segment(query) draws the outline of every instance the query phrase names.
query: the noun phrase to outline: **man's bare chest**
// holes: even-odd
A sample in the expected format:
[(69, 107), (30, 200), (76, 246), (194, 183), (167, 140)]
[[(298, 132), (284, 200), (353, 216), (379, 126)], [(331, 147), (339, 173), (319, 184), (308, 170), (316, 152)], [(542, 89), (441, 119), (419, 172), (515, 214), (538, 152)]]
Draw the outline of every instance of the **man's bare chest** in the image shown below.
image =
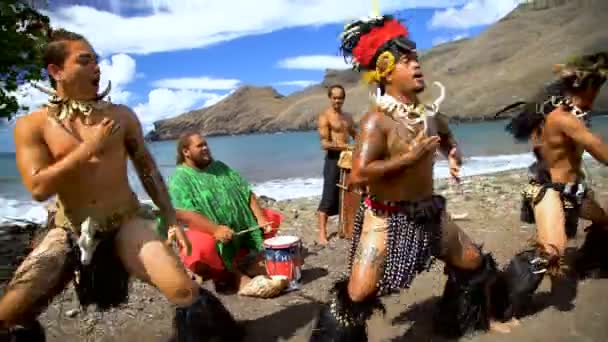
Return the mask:
[(397, 122), (392, 122), (389, 126), (387, 136), (387, 151), (390, 156), (409, 152), (413, 146), (416, 137), (424, 128), (424, 124), (408, 125)]
[[(94, 125), (98, 124), (104, 116), (96, 116), (90, 123), (85, 123), (83, 119), (79, 117), (72, 120), (66, 119), (59, 121), (49, 117), (47, 120), (43, 130), (44, 139), (54, 160), (60, 160), (86, 141), (90, 141), (95, 136), (95, 129)], [(116, 132), (108, 137), (101, 152), (94, 156), (92, 161), (107, 158), (119, 154), (124, 154), (124, 125), (119, 122), (116, 118), (112, 118), (119, 126)]]
[(350, 123), (346, 118), (337, 116), (332, 116), (329, 121), (332, 132), (339, 133), (347, 133), (350, 126)]

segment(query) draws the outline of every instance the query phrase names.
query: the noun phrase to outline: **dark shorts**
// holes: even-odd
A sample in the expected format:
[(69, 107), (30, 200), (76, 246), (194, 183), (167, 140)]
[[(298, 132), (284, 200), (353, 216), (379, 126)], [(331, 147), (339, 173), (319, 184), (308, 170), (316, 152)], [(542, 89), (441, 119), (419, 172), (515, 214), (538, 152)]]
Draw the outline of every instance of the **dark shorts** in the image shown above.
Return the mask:
[(566, 226), (565, 227), (567, 237), (571, 239), (576, 236), (581, 205), (583, 200), (591, 191), (582, 179), (573, 183), (560, 183), (552, 182), (547, 172), (540, 173), (544, 171), (539, 168), (538, 163), (534, 163), (529, 169), (531, 178), (522, 192), (522, 199), (520, 217), (521, 221), (532, 224), (535, 223), (534, 213), (533, 209), (543, 198), (548, 188), (552, 189), (560, 193), (560, 195), (565, 215)]
[(340, 180), (340, 169), (338, 166), (338, 162), (340, 155), (340, 151), (328, 151), (325, 158), (323, 173), (323, 178), (324, 180), (322, 196), (318, 209), (321, 212), (325, 213), (329, 216), (334, 216), (339, 214), (339, 189), (337, 185)]

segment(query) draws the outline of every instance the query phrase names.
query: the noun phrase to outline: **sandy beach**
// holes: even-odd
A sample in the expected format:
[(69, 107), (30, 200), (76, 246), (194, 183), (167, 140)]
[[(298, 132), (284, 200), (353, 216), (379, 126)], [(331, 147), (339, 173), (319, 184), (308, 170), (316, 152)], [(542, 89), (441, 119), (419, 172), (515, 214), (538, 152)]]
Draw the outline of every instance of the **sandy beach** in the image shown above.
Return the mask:
[[(346, 271), (346, 260), (350, 241), (336, 237), (337, 220), (330, 220), (332, 237), (328, 247), (321, 249), (313, 244), (317, 226), (316, 209), (318, 197), (275, 202), (270, 200), (267, 205), (282, 212), (286, 218), (280, 230), (281, 235), (296, 235), (303, 240), (306, 255), (301, 289), (270, 299), (260, 299), (228, 295), (219, 296), (238, 320), (246, 322), (248, 335), (247, 341), (305, 341), (309, 333), (311, 322), (332, 283)], [(169, 335), (173, 313), (171, 306), (151, 287), (136, 281), (132, 285), (130, 301), (123, 309), (100, 314), (91, 307), (87, 313), (80, 310), (71, 287), (58, 297), (40, 318), (46, 327), (49, 341), (164, 341)], [(519, 222), (520, 189), (526, 178), (525, 169), (497, 174), (465, 178), (461, 188), (454, 188), (441, 181), (436, 184), (437, 192), (448, 197), (448, 209), (454, 214), (468, 213), (468, 219), (457, 222), (478, 242), (483, 242), (485, 250), (491, 251), (501, 264), (526, 245), (533, 232), (533, 226)], [(545, 280), (534, 299), (535, 314), (522, 320), (522, 325), (506, 335), (495, 333), (477, 334), (470, 341), (606, 341), (608, 337), (608, 310), (608, 279), (594, 279), (579, 282), (576, 300), (571, 308), (555, 307), (555, 299), (548, 294), (549, 281)], [(443, 289), (445, 278), (442, 272), (443, 264), (437, 260), (431, 271), (420, 275), (410, 290), (383, 299), (388, 309), (385, 316), (375, 315), (369, 322), (370, 341), (445, 341), (431, 333), (431, 317), (434, 303)], [(608, 170), (591, 161), (589, 168), (596, 194), (604, 204), (608, 197), (607, 186)], [(576, 240), (571, 242), (571, 246), (580, 245), (584, 237), (580, 228)], [(213, 290), (212, 282), (207, 282), (205, 286)], [(586, 226), (588, 222), (582, 221), (580, 227)]]

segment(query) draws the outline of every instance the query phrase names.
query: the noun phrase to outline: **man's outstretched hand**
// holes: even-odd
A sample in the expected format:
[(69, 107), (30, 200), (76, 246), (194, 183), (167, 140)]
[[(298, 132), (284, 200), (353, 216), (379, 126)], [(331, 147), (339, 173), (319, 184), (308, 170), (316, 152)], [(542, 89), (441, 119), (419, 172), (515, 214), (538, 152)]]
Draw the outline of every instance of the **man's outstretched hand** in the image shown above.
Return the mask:
[(234, 237), (234, 232), (230, 227), (222, 225), (218, 225), (214, 233), (214, 238), (218, 241), (222, 243), (226, 243), (233, 239), (233, 235)]
[(264, 233), (268, 234), (269, 233), (273, 230), (272, 223), (274, 222), (269, 221), (267, 218), (263, 217), (264, 218), (259, 218), (257, 221), (258, 225), (262, 230), (263, 228)]
[(169, 227), (168, 234), (167, 243), (170, 244), (174, 241), (176, 242), (180, 251), (186, 250), (186, 256), (190, 256), (192, 252), (192, 247), (190, 242), (186, 235), (181, 226), (177, 225), (170, 225)]

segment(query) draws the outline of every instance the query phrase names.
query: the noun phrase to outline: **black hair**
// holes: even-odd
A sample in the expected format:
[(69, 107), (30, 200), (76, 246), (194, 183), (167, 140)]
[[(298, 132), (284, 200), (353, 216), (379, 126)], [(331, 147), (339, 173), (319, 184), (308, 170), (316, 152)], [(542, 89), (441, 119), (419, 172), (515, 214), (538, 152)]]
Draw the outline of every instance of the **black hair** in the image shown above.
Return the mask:
[(333, 84), (328, 87), (327, 96), (330, 97), (331, 97), (331, 94), (332, 90), (337, 88), (342, 90), (341, 91), (345, 97), (346, 93), (345, 90), (343, 86), (339, 84)]
[[(52, 64), (62, 67), (68, 55), (68, 50), (65, 42), (74, 41), (83, 41), (88, 42), (85, 37), (77, 33), (62, 29), (58, 29), (50, 32), (48, 41), (44, 49), (43, 56), (43, 62), (45, 66)], [(51, 87), (56, 88), (56, 82), (51, 76), (50, 79)]]
[[(496, 113), (495, 117), (512, 109), (523, 106), (520, 112), (511, 119), (505, 129), (512, 134), (515, 140), (519, 142), (526, 142), (532, 134), (542, 127), (546, 116), (558, 106), (564, 106), (572, 108), (570, 97), (590, 88), (600, 88), (606, 80), (606, 70), (608, 66), (608, 53), (601, 52), (583, 56), (573, 59), (566, 64), (559, 66), (559, 78), (546, 86), (528, 101), (519, 101), (505, 107)], [(590, 125), (589, 120), (585, 124)]]

